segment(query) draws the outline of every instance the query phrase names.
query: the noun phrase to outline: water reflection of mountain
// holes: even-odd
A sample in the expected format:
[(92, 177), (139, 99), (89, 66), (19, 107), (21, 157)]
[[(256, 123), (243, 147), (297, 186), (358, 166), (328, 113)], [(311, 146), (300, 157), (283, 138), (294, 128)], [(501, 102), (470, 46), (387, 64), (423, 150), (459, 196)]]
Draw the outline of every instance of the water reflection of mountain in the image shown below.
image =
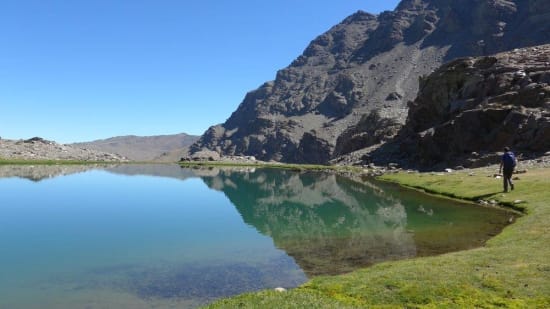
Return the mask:
[(26, 179), (37, 182), (42, 180), (47, 179), (74, 174), (81, 173), (92, 169), (101, 168), (101, 165), (0, 165), (0, 178), (19, 178)]
[(246, 223), (254, 227), (264, 234), (272, 237), (276, 245), (295, 258), (297, 262), (308, 275), (333, 274), (342, 273), (383, 260), (416, 256), (415, 243), (412, 236), (406, 231), (407, 217), (404, 207), (397, 201), (390, 199), (380, 199), (368, 188), (336, 175), (313, 173), (300, 173), (263, 169), (248, 173), (221, 170), (217, 176), (201, 177), (210, 187), (223, 191), (237, 208)]
[(137, 175), (167, 177), (182, 180), (199, 176), (210, 188), (224, 192), (240, 213), (244, 221), (263, 234), (271, 237), (276, 245), (291, 255), (308, 275), (331, 274), (347, 272), (379, 261), (437, 254), (480, 246), (489, 238), (497, 234), (508, 221), (509, 214), (479, 207), (458, 207), (449, 201), (437, 200), (402, 189), (389, 188), (379, 183), (357, 182), (333, 174), (265, 169), (242, 168), (238, 169), (194, 169), (180, 168), (176, 165), (142, 164), (112, 165), (0, 166), (0, 177), (19, 177), (37, 181), (47, 178), (78, 173), (93, 169), (103, 170), (115, 174), (132, 176)]
[(499, 232), (506, 223), (508, 214), (478, 207), (458, 206), (453, 202), (433, 199), (407, 190), (393, 191), (391, 187), (381, 187), (368, 183), (359, 183), (337, 175), (311, 172), (302, 173), (265, 169), (248, 171), (219, 170), (201, 178), (210, 187), (224, 192), (238, 210), (246, 223), (254, 227), (260, 232), (273, 238), (275, 245), (284, 250), (297, 261), (308, 276), (343, 273), (381, 261), (436, 254), (480, 246), (489, 238)]
[(172, 164), (122, 164), (106, 167), (104, 170), (114, 174), (130, 176), (149, 176), (170, 178), (182, 180), (185, 180), (189, 178), (196, 178), (197, 176), (192, 170), (188, 169), (183, 169), (178, 166), (180, 165)]
[(0, 165), (0, 178), (21, 178), (36, 181), (85, 172), (92, 170), (103, 170), (114, 174), (130, 176), (145, 176), (164, 177), (185, 180), (189, 178), (198, 177), (197, 173), (187, 169), (181, 169), (177, 164), (94, 164), (78, 165)]

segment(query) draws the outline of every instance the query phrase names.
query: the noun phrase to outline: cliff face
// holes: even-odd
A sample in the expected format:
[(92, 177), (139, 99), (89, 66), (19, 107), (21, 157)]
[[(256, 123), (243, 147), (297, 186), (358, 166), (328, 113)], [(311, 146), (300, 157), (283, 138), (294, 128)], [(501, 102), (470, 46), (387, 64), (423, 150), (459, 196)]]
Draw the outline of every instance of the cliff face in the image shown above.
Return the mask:
[[(445, 62), (456, 57), (486, 55), (501, 51), (550, 42), (550, 8), (544, 0), (403, 0), (395, 11), (374, 15), (358, 12), (315, 39), (291, 65), (277, 73), (276, 79), (247, 94), (238, 108), (224, 124), (211, 127), (191, 149), (192, 153), (207, 148), (226, 155), (252, 155), (259, 159), (301, 163), (325, 163), (332, 158), (384, 141), (393, 136), (405, 121), (408, 109), (406, 103), (417, 95), (419, 77), (428, 74)], [(373, 128), (369, 119), (373, 119), (383, 125)]]
[(542, 153), (550, 149), (550, 45), (542, 45), (497, 54), (493, 56), (485, 57), (459, 59), (446, 64), (421, 82), (419, 95), (410, 105), (407, 122), (398, 140), (401, 145), (400, 153), (404, 154), (415, 161), (426, 164), (464, 159), (466, 164), (481, 153), (499, 151), (508, 145), (518, 152)]

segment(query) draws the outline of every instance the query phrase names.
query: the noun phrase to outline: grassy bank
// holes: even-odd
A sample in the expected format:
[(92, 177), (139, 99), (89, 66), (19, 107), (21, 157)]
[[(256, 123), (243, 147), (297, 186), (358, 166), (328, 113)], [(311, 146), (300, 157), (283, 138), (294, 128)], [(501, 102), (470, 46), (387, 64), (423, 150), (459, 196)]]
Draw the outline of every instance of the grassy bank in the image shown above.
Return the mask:
[(471, 308), (475, 307), (550, 308), (550, 169), (538, 169), (519, 176), (520, 180), (516, 180), (516, 190), (503, 195), (501, 180), (487, 177), (492, 171), (478, 169), (472, 177), (466, 172), (439, 175), (435, 174), (398, 174), (384, 175), (382, 179), (437, 194), (468, 200), (494, 200), (505, 205), (513, 205), (527, 213), (481, 248), (438, 256), (383, 263), (345, 275), (315, 278), (299, 288), (283, 293), (268, 291), (246, 294), (216, 302), (210, 308), (238, 307), (253, 308), (346, 308), (369, 307), (398, 308), (406, 307), (415, 308)]

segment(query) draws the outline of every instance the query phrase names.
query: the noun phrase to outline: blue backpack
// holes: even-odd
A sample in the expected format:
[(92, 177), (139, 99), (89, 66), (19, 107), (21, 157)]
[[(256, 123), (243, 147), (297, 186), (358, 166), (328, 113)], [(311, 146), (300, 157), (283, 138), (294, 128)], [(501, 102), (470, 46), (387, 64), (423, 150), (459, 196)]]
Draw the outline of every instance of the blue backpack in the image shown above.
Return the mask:
[(502, 157), (504, 168), (512, 168), (516, 166), (516, 160), (514, 154), (511, 152), (506, 152)]

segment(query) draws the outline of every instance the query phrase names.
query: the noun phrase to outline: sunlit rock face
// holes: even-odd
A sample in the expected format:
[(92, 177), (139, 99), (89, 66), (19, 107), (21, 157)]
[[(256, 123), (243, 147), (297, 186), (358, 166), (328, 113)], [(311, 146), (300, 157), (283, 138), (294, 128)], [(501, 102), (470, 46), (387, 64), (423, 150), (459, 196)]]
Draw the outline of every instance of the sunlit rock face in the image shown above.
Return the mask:
[[(395, 134), (406, 118), (408, 109), (407, 103), (417, 96), (419, 77), (429, 74), (444, 63), (459, 57), (488, 55), (516, 48), (550, 43), (550, 5), (544, 0), (403, 0), (394, 11), (374, 15), (364, 12), (357, 12), (312, 41), (302, 54), (287, 67), (277, 72), (275, 79), (248, 93), (237, 109), (225, 123), (211, 127), (190, 149), (194, 152), (207, 148), (225, 155), (251, 155), (263, 161), (271, 160), (300, 163), (325, 163), (336, 157), (383, 142)], [(376, 129), (369, 125), (368, 117), (374, 110), (380, 118)]]
[[(200, 177), (212, 189), (223, 191), (237, 209), (245, 222), (273, 239), (275, 245), (292, 256), (308, 276), (344, 273), (382, 261), (429, 255), (475, 247), (481, 245), (490, 237), (495, 235), (506, 223), (507, 215), (487, 212), (478, 208), (458, 207), (450, 202), (437, 201), (406, 191), (396, 193), (394, 189), (385, 188), (383, 184), (361, 183), (332, 174), (285, 171), (265, 169), (239, 170), (222, 170)], [(493, 222), (484, 222), (491, 217)]]
[(543, 154), (550, 149), (550, 44), (499, 53), (488, 57), (466, 58), (458, 59), (443, 66), (420, 82), (420, 92), (415, 101), (411, 102), (407, 121), (399, 140), (401, 146), (398, 155), (405, 155), (424, 165), (428, 165), (441, 162), (451, 162), (468, 166), (475, 162), (480, 153), (494, 153), (501, 150), (506, 146), (511, 147), (517, 152)]

